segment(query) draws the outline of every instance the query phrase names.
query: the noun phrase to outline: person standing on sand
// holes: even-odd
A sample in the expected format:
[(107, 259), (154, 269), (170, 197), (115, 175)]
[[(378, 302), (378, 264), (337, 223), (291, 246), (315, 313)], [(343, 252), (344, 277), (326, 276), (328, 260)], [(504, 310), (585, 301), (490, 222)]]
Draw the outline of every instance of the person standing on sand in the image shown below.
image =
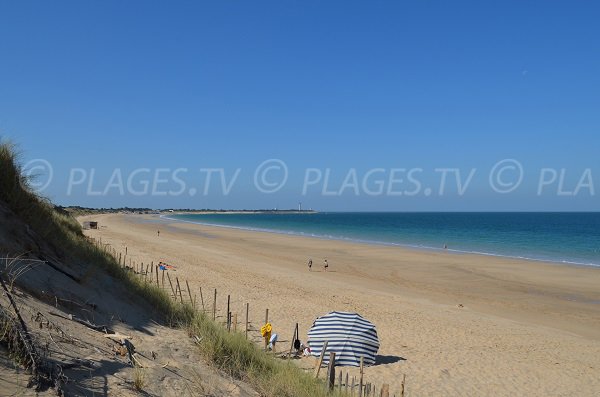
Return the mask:
[(160, 234), (160, 230), (157, 231), (157, 235), (159, 238)]
[(312, 271), (312, 260), (313, 259), (309, 258), (308, 265), (309, 271)]
[(327, 271), (329, 266), (328, 264), (328, 260), (326, 258), (324, 261), (324, 270)]

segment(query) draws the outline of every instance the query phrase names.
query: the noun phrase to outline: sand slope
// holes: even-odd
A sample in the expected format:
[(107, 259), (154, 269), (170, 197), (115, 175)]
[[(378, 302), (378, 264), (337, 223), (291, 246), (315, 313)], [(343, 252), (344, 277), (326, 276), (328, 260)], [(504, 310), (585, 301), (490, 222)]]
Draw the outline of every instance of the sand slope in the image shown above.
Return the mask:
[[(198, 349), (184, 330), (170, 328), (157, 322), (161, 316), (138, 296), (126, 290), (123, 285), (96, 266), (67, 259), (60, 247), (51, 247), (0, 202), (0, 270), (39, 354), (55, 374), (62, 373), (60, 388), (68, 396), (217, 396), (257, 396), (248, 385), (231, 379), (203, 361)], [(31, 375), (13, 363), (4, 347), (0, 345), (0, 396), (56, 395), (56, 391), (46, 385), (39, 394), (27, 387)], [(145, 375), (141, 392), (134, 389), (135, 372), (129, 362), (128, 356), (116, 351), (120, 346), (118, 342), (105, 337), (103, 333), (70, 320), (69, 315), (100, 325), (105, 325), (116, 332), (130, 337), (144, 369), (139, 372)], [(0, 287), (0, 308), (12, 318), (16, 313), (4, 290)], [(52, 260), (54, 267), (36, 260), (41, 256)], [(21, 255), (22, 259), (16, 262), (3, 258)]]

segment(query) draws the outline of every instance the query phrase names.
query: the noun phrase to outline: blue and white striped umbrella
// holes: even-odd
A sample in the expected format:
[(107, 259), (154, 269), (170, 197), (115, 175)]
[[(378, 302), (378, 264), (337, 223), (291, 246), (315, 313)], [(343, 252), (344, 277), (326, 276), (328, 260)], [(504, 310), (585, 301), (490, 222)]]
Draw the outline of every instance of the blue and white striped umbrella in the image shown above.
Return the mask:
[(308, 344), (310, 347), (312, 355), (319, 357), (325, 341), (328, 343), (324, 357), (324, 363), (328, 365), (330, 352), (336, 352), (335, 360), (336, 366), (360, 366), (360, 357), (364, 357), (364, 365), (373, 365), (379, 346), (379, 342), (375, 326), (357, 313), (343, 312), (331, 312), (321, 317), (317, 318), (308, 333)]

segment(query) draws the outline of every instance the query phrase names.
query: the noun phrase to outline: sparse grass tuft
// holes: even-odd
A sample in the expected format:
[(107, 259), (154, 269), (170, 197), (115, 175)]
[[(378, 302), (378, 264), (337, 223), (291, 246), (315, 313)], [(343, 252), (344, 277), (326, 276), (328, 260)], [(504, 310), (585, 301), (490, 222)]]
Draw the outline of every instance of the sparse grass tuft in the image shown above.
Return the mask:
[(146, 384), (146, 374), (144, 369), (143, 368), (136, 367), (133, 371), (133, 382), (134, 388), (138, 391), (142, 391), (143, 389)]
[(0, 307), (0, 342), (7, 348), (9, 356), (14, 362), (28, 369), (33, 364), (27, 352), (27, 350), (19, 333), (18, 322), (12, 315), (1, 306)]

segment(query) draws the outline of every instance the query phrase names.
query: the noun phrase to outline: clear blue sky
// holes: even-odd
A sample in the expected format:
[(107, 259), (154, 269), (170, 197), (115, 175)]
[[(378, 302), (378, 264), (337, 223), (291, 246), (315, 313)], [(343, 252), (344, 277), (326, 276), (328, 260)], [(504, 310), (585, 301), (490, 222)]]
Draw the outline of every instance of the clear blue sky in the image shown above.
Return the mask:
[[(600, 210), (600, 7), (597, 2), (451, 1), (371, 2), (341, 1), (204, 2), (94, 1), (1, 1), (0, 6), (0, 135), (18, 143), (23, 152), (23, 163), (41, 157), (53, 166), (53, 181), (42, 193), (62, 205), (218, 208), (290, 208), (302, 201), (305, 207), (330, 210)], [(302, 194), (306, 168), (331, 169), (330, 190), (338, 191), (349, 170), (355, 167), (359, 179), (376, 166), (387, 179), (392, 168), (422, 168), (419, 193), (414, 196), (369, 195), (350, 187), (338, 195), (323, 195), (323, 182), (314, 183)], [(100, 196), (86, 193), (90, 170), (94, 168), (93, 190), (103, 190), (117, 167), (126, 178), (137, 168), (185, 168), (185, 195), (120, 194), (117, 187)], [(290, 176), (281, 190), (272, 194), (259, 193), (252, 182), (256, 166), (268, 159), (283, 159)], [(523, 183), (511, 193), (501, 195), (490, 189), (488, 175), (496, 162), (516, 158), (524, 168)], [(566, 169), (563, 190), (572, 192), (587, 168), (595, 188), (582, 187), (577, 195), (557, 194), (559, 177), (538, 195), (541, 168)], [(435, 168), (460, 168), (463, 181), (474, 167), (478, 169), (463, 196), (451, 188), (439, 195), (440, 175)], [(228, 196), (215, 183), (205, 196), (203, 168), (224, 168), (227, 181), (239, 167), (240, 173)], [(86, 183), (67, 188), (71, 168), (86, 169)], [(391, 190), (413, 190), (414, 185), (399, 183)], [(275, 170), (266, 177), (269, 183), (279, 177)], [(511, 177), (510, 170), (501, 178), (504, 182)]]

